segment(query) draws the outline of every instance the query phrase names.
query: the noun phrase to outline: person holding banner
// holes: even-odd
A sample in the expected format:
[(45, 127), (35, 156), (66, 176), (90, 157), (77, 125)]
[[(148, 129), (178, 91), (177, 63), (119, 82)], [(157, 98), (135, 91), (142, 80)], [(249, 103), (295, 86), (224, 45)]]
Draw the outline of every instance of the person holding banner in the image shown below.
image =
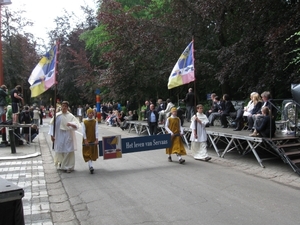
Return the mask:
[(83, 121), (82, 125), (83, 139), (83, 143), (82, 152), (84, 161), (89, 163), (88, 164), (89, 170), (92, 175), (94, 171), (94, 170), (92, 162), (97, 160), (99, 156), (98, 153), (98, 147), (97, 149), (98, 143), (98, 123), (94, 117), (94, 110), (90, 108), (87, 111), (87, 119)]
[(192, 133), (190, 137), (191, 145), (191, 149), (193, 153), (194, 159), (198, 160), (207, 161), (211, 160), (211, 157), (208, 156), (207, 151), (207, 135), (205, 127), (209, 124), (209, 121), (207, 117), (203, 112), (203, 106), (200, 104), (196, 106), (197, 110), (197, 113), (191, 119), (191, 123), (190, 127), (192, 131)]
[(68, 111), (69, 102), (63, 101), (61, 105), (61, 111), (57, 112), (55, 117), (51, 119), (50, 124), (49, 134), (51, 135), (51, 139), (54, 144), (54, 149), (55, 153), (54, 160), (55, 166), (60, 170), (66, 171), (68, 174), (74, 170), (75, 162), (75, 156), (74, 151), (77, 151), (75, 131), (80, 127), (80, 124), (76, 117)]
[(166, 149), (166, 154), (170, 155), (169, 156), (167, 161), (172, 162), (172, 159), (171, 154), (176, 154), (178, 158), (180, 164), (182, 164), (186, 161), (180, 156), (185, 155), (186, 155), (186, 151), (184, 146), (182, 140), (181, 136), (183, 135), (183, 129), (181, 125), (181, 122), (179, 117), (177, 117), (177, 110), (174, 106), (171, 110), (171, 116), (166, 120), (165, 127), (167, 133), (171, 134), (171, 147)]

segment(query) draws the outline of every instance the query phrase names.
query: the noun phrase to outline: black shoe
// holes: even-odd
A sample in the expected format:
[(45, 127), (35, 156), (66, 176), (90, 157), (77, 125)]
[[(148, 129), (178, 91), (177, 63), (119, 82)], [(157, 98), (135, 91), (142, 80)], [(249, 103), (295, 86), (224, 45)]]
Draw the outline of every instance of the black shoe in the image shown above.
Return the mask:
[(172, 159), (170, 155), (168, 158), (169, 163), (170, 162), (172, 162)]
[(124, 127), (120, 127), (121, 128), (124, 132)]
[(222, 125), (224, 126), (220, 126), (223, 128), (228, 128), (228, 126)]
[(185, 160), (181, 158), (179, 161), (180, 164), (182, 164), (186, 161)]
[(95, 173), (94, 172), (94, 168), (92, 167), (89, 168), (91, 174)]
[(212, 159), (212, 158), (208, 156), (208, 157), (205, 158), (205, 161), (208, 161)]

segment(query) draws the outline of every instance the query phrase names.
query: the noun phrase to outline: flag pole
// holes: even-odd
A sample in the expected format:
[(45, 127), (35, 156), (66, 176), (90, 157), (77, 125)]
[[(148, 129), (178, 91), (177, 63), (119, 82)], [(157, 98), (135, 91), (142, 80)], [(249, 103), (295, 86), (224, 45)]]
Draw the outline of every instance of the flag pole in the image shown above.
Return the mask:
[[(56, 41), (56, 60), (55, 64), (54, 79), (54, 86), (55, 84), (54, 93), (54, 113), (53, 117), (54, 115), (53, 122), (53, 135), (55, 138), (56, 121), (56, 112), (57, 108), (56, 110), (57, 104), (57, 82), (58, 66), (58, 61), (60, 42), (58, 41)], [(52, 149), (54, 149), (54, 143), (55, 139), (53, 142)]]
[(196, 122), (197, 114), (197, 108), (196, 106), (197, 102), (196, 87), (196, 72), (195, 65), (194, 61), (195, 63), (194, 50), (194, 36), (192, 36), (192, 40), (193, 44), (192, 47), (193, 45), (192, 52), (193, 61), (194, 73), (194, 96), (195, 96), (194, 100), (194, 104), (195, 120), (195, 133), (197, 136), (197, 120)]

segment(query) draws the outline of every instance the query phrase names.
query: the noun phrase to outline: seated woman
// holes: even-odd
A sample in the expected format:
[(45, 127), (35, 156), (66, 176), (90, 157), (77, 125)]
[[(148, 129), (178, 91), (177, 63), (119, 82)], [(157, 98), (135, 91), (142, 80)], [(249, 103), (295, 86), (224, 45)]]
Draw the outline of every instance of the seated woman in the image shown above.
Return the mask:
[(268, 107), (263, 107), (262, 110), (262, 117), (260, 125), (256, 127), (255, 128), (254, 132), (248, 136), (254, 137), (256, 136), (267, 137), (274, 137), (275, 135), (276, 129), (275, 120), (272, 116)]
[(238, 110), (237, 113), (236, 120), (235, 118), (236, 127), (234, 130), (234, 131), (238, 131), (242, 130), (244, 125), (244, 121), (248, 121), (247, 117), (250, 116), (252, 116), (252, 114), (255, 114), (260, 110), (262, 103), (260, 96), (257, 92), (252, 92), (250, 95), (250, 100), (246, 107), (243, 109)]
[(272, 98), (270, 92), (266, 91), (261, 94), (261, 95), (263, 102), (260, 103), (260, 105), (254, 107), (251, 113), (252, 114), (248, 116), (248, 130), (254, 130), (254, 127), (258, 126), (260, 122), (260, 118), (262, 115), (262, 108), (266, 106), (267, 107), (270, 109), (271, 109), (271, 113), (274, 118), (276, 118), (276, 108), (274, 107), (272, 107)]

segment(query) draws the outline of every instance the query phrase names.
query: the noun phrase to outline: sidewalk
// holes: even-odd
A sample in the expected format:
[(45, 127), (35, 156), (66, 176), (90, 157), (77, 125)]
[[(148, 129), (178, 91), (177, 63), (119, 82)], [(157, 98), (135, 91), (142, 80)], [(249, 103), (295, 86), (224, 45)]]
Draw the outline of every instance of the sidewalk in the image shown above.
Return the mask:
[[(70, 202), (61, 181), (61, 174), (56, 169), (53, 162), (51, 147), (47, 141), (48, 135), (48, 126), (50, 119), (48, 118), (44, 120), (44, 126), (40, 128), (40, 134), (36, 137), (31, 145), (22, 145), (16, 147), (16, 153), (12, 154), (9, 146), (0, 148), (0, 177), (14, 183), (24, 189), (25, 195), (23, 199), (24, 216), (26, 224), (42, 224), (46, 225), (59, 224), (78, 224)], [(291, 169), (280, 160), (265, 161), (266, 168), (261, 168), (252, 154), (241, 156), (234, 152), (226, 155), (226, 158), (219, 158), (213, 149), (209, 149), (209, 154), (213, 157), (210, 163), (222, 165), (225, 169), (230, 167), (236, 170), (259, 177), (273, 181), (296, 188), (300, 188), (300, 177), (295, 173)], [(129, 135), (128, 131), (123, 131), (117, 127), (110, 127), (102, 123), (103, 124), (99, 124), (99, 129), (105, 129), (113, 131), (116, 135), (120, 134), (123, 138), (136, 135), (133, 130)], [(187, 160), (192, 160), (191, 151), (187, 149)]]

